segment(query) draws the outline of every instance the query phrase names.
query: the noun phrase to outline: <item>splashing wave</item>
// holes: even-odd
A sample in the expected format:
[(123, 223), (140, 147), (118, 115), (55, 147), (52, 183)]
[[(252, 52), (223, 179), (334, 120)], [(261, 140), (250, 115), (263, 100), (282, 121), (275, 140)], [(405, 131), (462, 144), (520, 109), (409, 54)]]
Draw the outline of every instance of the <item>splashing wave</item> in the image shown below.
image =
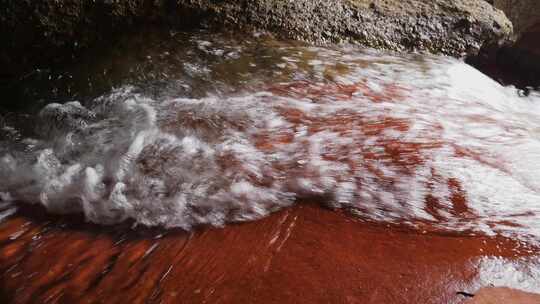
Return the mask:
[[(346, 52), (337, 57), (331, 51), (326, 55), (349, 67), (347, 72), (334, 76), (332, 80), (292, 80), (249, 89), (240, 93), (194, 98), (165, 97), (154, 100), (130, 86), (124, 86), (84, 106), (77, 102), (50, 104), (43, 109), (36, 120), (38, 137), (6, 139), (0, 153), (0, 200), (7, 201), (39, 202), (53, 212), (83, 212), (89, 221), (108, 224), (131, 219), (142, 225), (189, 228), (199, 224), (223, 225), (229, 221), (253, 220), (305, 198), (315, 198), (337, 207), (350, 207), (361, 217), (377, 221), (440, 229), (480, 231), (486, 233), (517, 233), (540, 238), (540, 97), (519, 98), (513, 88), (504, 88), (465, 64), (449, 58), (427, 57), (420, 62), (388, 55)], [(308, 65), (323, 71), (330, 58), (309, 61)]]

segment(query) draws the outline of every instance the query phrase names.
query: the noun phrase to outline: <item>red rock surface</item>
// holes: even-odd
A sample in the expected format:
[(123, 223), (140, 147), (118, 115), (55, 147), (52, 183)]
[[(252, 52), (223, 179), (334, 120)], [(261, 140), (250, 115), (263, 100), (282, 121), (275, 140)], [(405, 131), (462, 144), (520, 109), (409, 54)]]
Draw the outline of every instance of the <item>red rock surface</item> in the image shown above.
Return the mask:
[(0, 224), (0, 302), (5, 303), (460, 303), (468, 298), (458, 292), (474, 293), (482, 283), (478, 280), (480, 260), (498, 257), (511, 261), (533, 256), (537, 250), (504, 238), (431, 234), (426, 234), (361, 222), (342, 212), (322, 209), (311, 204), (305, 203), (258, 221), (228, 226), (222, 229), (205, 228), (191, 233), (155, 230), (149, 231), (131, 230), (126, 227), (102, 228), (87, 224), (76, 224), (80, 219), (52, 219), (35, 210), (27, 211)]

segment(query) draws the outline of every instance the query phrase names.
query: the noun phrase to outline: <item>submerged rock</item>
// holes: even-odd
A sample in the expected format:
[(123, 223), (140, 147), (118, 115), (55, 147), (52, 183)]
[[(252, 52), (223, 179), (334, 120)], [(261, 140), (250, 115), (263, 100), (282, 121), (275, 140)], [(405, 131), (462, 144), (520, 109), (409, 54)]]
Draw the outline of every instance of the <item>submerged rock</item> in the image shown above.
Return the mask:
[(316, 207), (308, 202), (290, 210), (274, 214), (260, 221), (231, 226), (226, 229), (202, 229), (191, 233), (105, 228), (77, 222), (75, 218), (50, 219), (37, 212), (22, 213), (0, 223), (0, 302), (13, 304), (32, 303), (284, 303), (309, 304), (313, 303), (418, 304), (460, 303), (467, 298), (458, 293), (464, 290), (478, 295), (472, 299), (490, 299), (501, 294), (506, 301), (477, 301), (472, 303), (537, 303), (538, 296), (513, 291), (484, 293), (475, 291), (482, 286), (509, 286), (534, 292), (539, 284), (536, 274), (540, 271), (540, 262), (529, 247), (510, 239), (433, 234), (419, 234), (353, 220), (345, 214)]
[(267, 30), (282, 37), (320, 42), (330, 41), (335, 42), (348, 41), (373, 47), (395, 50), (417, 50), (459, 56), (477, 52), (483, 44), (508, 38), (512, 32), (512, 25), (502, 12), (483, 0), (466, 1), (430, 0), (338, 0), (334, 1), (318, 0), (299, 0), (295, 1), (273, 0), (212, 1), (202, 0), (158, 0), (150, 1), (140, 0), (118, 1), (97, 0), (92, 2), (80, 0), (54, 1), (43, 0), (8, 0), (0, 7), (0, 35), (5, 47), (0, 50), (0, 62), (6, 75), (17, 75), (37, 65), (47, 66), (76, 56), (79, 51), (100, 41), (107, 42), (116, 34), (120, 34), (133, 27), (149, 22), (157, 22), (178, 26), (206, 26), (230, 29), (258, 29)]

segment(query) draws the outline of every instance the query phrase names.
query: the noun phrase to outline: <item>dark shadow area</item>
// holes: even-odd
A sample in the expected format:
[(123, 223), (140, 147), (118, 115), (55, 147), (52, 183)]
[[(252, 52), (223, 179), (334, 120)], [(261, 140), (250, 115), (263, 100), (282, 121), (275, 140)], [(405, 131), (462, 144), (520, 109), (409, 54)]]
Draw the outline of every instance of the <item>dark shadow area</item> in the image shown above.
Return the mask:
[(109, 45), (121, 37), (137, 29), (154, 26), (163, 26), (179, 29), (191, 29), (200, 27), (209, 16), (209, 12), (202, 10), (194, 10), (188, 5), (179, 5), (178, 1), (170, 0), (153, 1), (153, 0), (99, 1), (71, 1), (63, 4), (56, 1), (6, 1), (0, 8), (0, 37), (5, 44), (0, 51), (0, 63), (3, 67), (0, 77), (2, 84), (6, 78), (19, 79), (37, 69), (43, 69), (53, 66), (75, 63), (91, 47)]
[(11, 299), (7, 296), (7, 292), (5, 292), (4, 287), (1, 286), (1, 282), (0, 285), (0, 303), (6, 303), (4, 304), (11, 303)]
[(519, 39), (513, 44), (508, 44), (501, 46), (493, 45), (486, 47), (476, 56), (467, 58), (466, 62), (473, 66), (495, 80), (504, 85), (512, 85), (524, 90), (524, 94), (528, 94), (527, 92), (532, 89), (540, 89), (540, 23), (525, 31)]

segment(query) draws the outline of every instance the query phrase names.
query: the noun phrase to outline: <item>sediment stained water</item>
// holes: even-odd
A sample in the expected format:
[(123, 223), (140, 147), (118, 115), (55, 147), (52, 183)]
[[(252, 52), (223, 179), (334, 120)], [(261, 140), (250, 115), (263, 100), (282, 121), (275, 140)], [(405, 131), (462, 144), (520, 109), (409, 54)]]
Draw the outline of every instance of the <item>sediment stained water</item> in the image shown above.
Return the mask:
[(263, 34), (240, 38), (206, 33), (172, 33), (164, 40), (156, 38), (123, 47), (75, 70), (40, 77), (59, 87), (43, 96), (31, 95), (44, 105), (39, 109), (22, 109), (3, 113), (0, 166), (1, 217), (9, 216), (21, 204), (36, 203), (55, 213), (83, 213), (87, 220), (100, 224), (115, 224), (129, 219), (140, 225), (188, 228), (201, 224), (222, 226), (230, 222), (256, 220), (305, 198), (338, 208), (346, 208), (361, 219), (427, 231), (512, 236), (537, 244), (540, 232), (540, 95), (534, 92), (525, 98), (513, 87), (504, 87), (457, 59), (426, 55), (400, 55), (348, 46), (316, 47), (275, 40)]

